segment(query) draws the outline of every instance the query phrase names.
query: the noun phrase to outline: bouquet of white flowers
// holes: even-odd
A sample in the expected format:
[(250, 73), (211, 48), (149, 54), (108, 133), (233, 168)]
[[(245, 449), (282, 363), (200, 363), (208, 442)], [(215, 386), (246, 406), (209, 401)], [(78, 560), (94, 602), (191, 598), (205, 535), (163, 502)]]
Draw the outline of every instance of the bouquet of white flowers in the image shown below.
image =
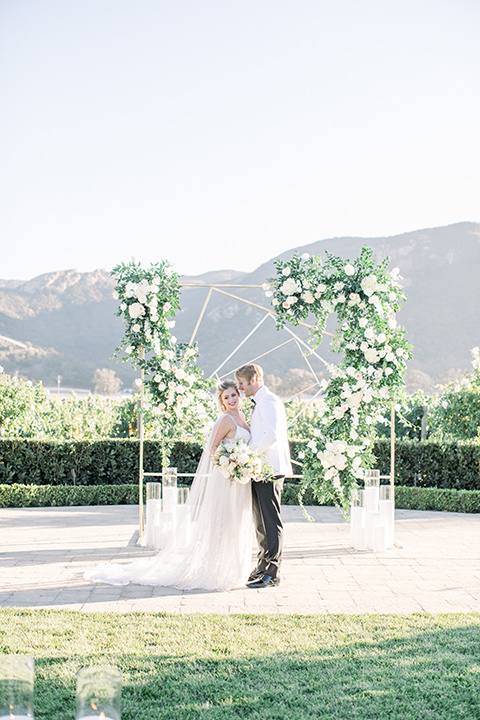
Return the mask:
[(246, 484), (252, 480), (259, 481), (274, 480), (274, 469), (266, 462), (264, 454), (260, 454), (256, 449), (250, 448), (244, 440), (240, 439), (233, 441), (228, 439), (221, 442), (213, 458), (214, 463), (220, 470), (224, 477), (232, 482), (238, 482), (242, 484)]

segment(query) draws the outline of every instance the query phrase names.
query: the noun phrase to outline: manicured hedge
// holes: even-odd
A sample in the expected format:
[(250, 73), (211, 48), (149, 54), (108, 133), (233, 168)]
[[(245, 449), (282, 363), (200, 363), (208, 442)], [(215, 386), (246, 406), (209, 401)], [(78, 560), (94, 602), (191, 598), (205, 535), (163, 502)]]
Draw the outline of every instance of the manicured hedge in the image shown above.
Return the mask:
[(0, 507), (43, 507), (133, 504), (138, 503), (139, 495), (137, 485), (65, 486), (12, 484), (14, 485), (0, 485)]
[[(113, 440), (70, 442), (23, 440), (0, 440), (0, 484), (57, 485), (116, 485), (136, 483), (138, 478), (139, 441), (117, 439)], [(434, 487), (471, 490), (480, 489), (480, 443), (448, 443), (406, 441), (396, 442), (395, 465), (395, 485)], [(170, 464), (178, 469), (179, 473), (189, 473), (194, 472), (201, 454), (201, 446), (192, 443), (180, 442), (173, 447)], [(144, 470), (148, 472), (161, 472), (161, 442), (149, 440), (144, 442)], [(388, 440), (378, 439), (374, 451), (378, 460), (376, 466), (386, 476), (390, 471), (390, 445)], [(296, 458), (303, 443), (291, 442), (292, 456)]]
[[(434, 487), (446, 489), (467, 490), (480, 490), (480, 443), (439, 443), (428, 441), (421, 442), (406, 440), (395, 444), (395, 485), (399, 485), (423, 487), (428, 488)], [(390, 474), (390, 442), (386, 440), (377, 440), (375, 447), (375, 454), (378, 460), (376, 466), (382, 474)]]
[[(113, 440), (68, 442), (15, 439), (16, 440), (0, 440), (0, 484), (18, 483), (40, 485), (90, 485), (127, 484), (138, 481), (139, 441), (118, 439)], [(170, 465), (178, 468), (178, 472), (193, 472), (200, 458), (202, 448), (194, 443), (178, 442), (173, 448)], [(161, 472), (162, 456), (161, 443), (157, 441), (144, 441), (144, 472)]]
[[(134, 484), (127, 485), (65, 486), (44, 486), (12, 484), (14, 485), (0, 485), (0, 507), (41, 507), (138, 504), (138, 486)], [(397, 508), (472, 513), (480, 513), (480, 491), (454, 490), (397, 486), (395, 490), (395, 503)], [(286, 481), (281, 499), (283, 504), (298, 504), (298, 484)], [(304, 505), (317, 505), (312, 495), (307, 492), (304, 497)]]
[(395, 504), (397, 508), (420, 510), (447, 511), (451, 512), (472, 513), (480, 513), (480, 490), (463, 490), (432, 488), (397, 486), (395, 489)]

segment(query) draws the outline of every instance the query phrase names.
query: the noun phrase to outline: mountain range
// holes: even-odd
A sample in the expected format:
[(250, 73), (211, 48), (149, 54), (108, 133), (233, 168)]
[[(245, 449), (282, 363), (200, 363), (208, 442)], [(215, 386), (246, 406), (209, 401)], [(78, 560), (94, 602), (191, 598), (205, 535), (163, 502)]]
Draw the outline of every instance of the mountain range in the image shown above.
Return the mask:
[[(410, 391), (420, 387), (431, 392), (435, 384), (470, 369), (470, 349), (480, 343), (480, 223), (464, 222), (443, 227), (418, 230), (390, 237), (374, 238), (342, 237), (322, 240), (284, 252), (279, 257), (285, 260), (295, 252), (321, 255), (324, 251), (353, 260), (364, 245), (372, 248), (378, 260), (389, 257), (390, 267), (399, 267), (408, 300), (397, 317), (415, 351), (408, 370)], [(0, 363), (7, 372), (55, 386), (60, 375), (62, 385), (90, 389), (95, 368), (113, 368), (128, 388), (135, 377), (130, 365), (113, 361), (111, 357), (123, 334), (123, 321), (115, 316), (117, 304), (112, 295), (114, 281), (105, 269), (85, 273), (70, 270), (47, 273), (28, 281), (0, 280)], [(230, 374), (235, 367), (257, 357), (267, 373), (281, 377), (291, 368), (311, 368), (316, 374), (325, 373), (323, 360), (336, 363), (328, 335), (314, 355), (304, 358), (302, 352), (308, 332), (303, 328), (291, 328), (295, 337), (287, 330), (277, 331), (273, 320), (261, 309), (271, 307), (260, 285), (275, 274), (274, 258), (248, 273), (233, 270), (213, 271), (196, 276), (182, 276), (182, 311), (177, 314), (174, 332), (180, 341), (190, 341), (211, 285), (215, 286), (195, 335), (200, 350), (199, 363), (205, 373)], [(335, 333), (335, 321), (332, 317), (326, 331)]]

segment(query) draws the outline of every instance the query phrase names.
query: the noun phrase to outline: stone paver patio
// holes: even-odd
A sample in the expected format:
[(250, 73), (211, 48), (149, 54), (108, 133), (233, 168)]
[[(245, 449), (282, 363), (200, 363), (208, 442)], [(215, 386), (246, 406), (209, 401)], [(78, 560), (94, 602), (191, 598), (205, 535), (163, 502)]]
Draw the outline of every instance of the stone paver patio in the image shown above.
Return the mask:
[(336, 509), (327, 507), (308, 508), (316, 522), (307, 522), (299, 506), (283, 506), (282, 513), (285, 525), (285, 542), (282, 581), (279, 587), (257, 590), (238, 587), (228, 592), (184, 591), (139, 585), (120, 587), (89, 583), (82, 577), (85, 570), (102, 561), (126, 562), (156, 552), (138, 547), (138, 510), (136, 506), (0, 509), (0, 607), (71, 609), (85, 611), (162, 611), (176, 613), (289, 613), (312, 614), (338, 613), (361, 614), (365, 613), (460, 612), (480, 611), (480, 515), (396, 510), (395, 548), (384, 553), (356, 552), (349, 546), (349, 527)]

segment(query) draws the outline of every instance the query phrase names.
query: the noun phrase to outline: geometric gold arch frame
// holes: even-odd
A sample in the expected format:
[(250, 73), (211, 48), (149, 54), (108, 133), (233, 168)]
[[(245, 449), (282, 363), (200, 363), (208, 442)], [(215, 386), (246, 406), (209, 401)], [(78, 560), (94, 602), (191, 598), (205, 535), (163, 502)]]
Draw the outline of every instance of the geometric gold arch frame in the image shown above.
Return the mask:
[[(261, 319), (237, 345), (210, 375), (220, 379), (235, 372), (236, 367), (230, 368), (227, 373), (223, 372), (228, 362), (237, 352), (269, 318), (276, 321), (277, 313), (270, 307), (266, 307), (233, 293), (229, 290), (238, 289), (263, 289), (264, 285), (252, 285), (221, 283), (217, 284), (201, 283), (179, 283), (181, 287), (209, 289), (189, 341), (189, 346), (193, 344), (211, 298), (214, 292), (261, 310), (265, 313)], [(314, 401), (323, 391), (317, 376), (308, 359), (309, 355), (313, 355), (328, 367), (328, 363), (289, 327), (284, 325), (284, 330), (291, 336), (276, 346), (247, 361), (254, 362), (288, 344), (293, 342), (316, 380), (315, 386), (319, 387), (318, 391), (312, 398), (310, 402)], [(143, 420), (143, 413), (144, 395), (142, 382), (140, 390), (139, 427), (139, 533), (141, 538), (144, 531), (143, 489), (144, 477), (162, 476), (162, 472), (144, 472), (143, 465), (143, 445), (144, 441)], [(394, 486), (395, 466), (395, 416), (394, 403), (391, 404), (390, 471), (389, 477), (391, 486)], [(312, 326), (302, 320), (298, 323), (310, 329)], [(303, 475), (295, 475), (291, 477), (301, 478)], [(330, 332), (323, 333), (334, 337)]]

